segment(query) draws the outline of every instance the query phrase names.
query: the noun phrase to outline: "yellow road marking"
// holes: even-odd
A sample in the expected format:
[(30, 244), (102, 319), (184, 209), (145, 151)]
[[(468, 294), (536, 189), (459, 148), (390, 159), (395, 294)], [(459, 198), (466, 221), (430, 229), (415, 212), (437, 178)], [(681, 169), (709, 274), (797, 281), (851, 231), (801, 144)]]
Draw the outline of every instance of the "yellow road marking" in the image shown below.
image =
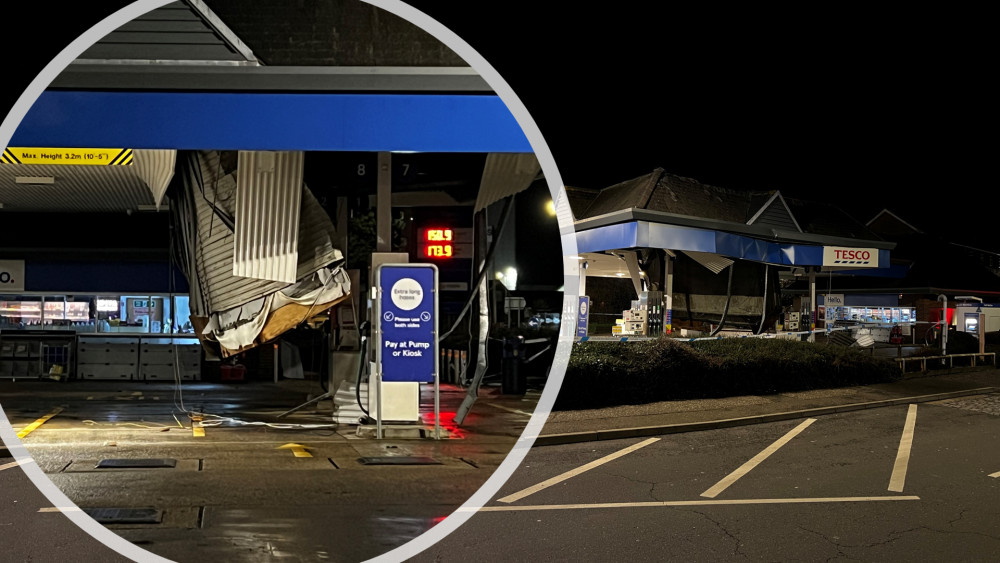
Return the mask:
[(191, 415), (192, 427), (192, 432), (194, 437), (205, 437), (205, 431), (202, 425), (203, 416), (199, 415)]
[(459, 508), (460, 512), (489, 512), (543, 510), (593, 509), (610, 508), (638, 508), (661, 507), (691, 506), (730, 505), (787, 504), (813, 503), (868, 502), (919, 500), (918, 496), (891, 496), (887, 497), (846, 497), (812, 498), (764, 499), (724, 500), (705, 500), (616, 503), (544, 505), (506, 506), (490, 506), (479, 508)]
[(996, 472), (996, 473), (990, 474), (987, 476), (994, 478), (1000, 477), (1000, 472)]
[(530, 487), (518, 492), (499, 499), (498, 501), (506, 503), (511, 503), (575, 476), (637, 450), (659, 440), (659, 438), (651, 438), (644, 441), (569, 471)]
[(305, 446), (298, 444), (293, 443), (289, 443), (278, 447), (275, 449), (290, 449), (295, 457), (313, 457), (307, 450)]
[(43, 507), (38, 510), (39, 513), (67, 512), (78, 512), (83, 511), (77, 507)]
[(909, 406), (903, 433), (901, 437), (896, 459), (888, 488), (889, 491), (902, 492), (905, 480), (912, 442), (914, 433), (917, 408), (916, 403)]
[(20, 431), (17, 435), (18, 439), (22, 439), (36, 429), (53, 417), (55, 416), (64, 410), (62, 407), (58, 407), (45, 416), (35, 421)]
[(808, 419), (787, 433), (781, 438), (775, 442), (717, 483), (712, 487), (700, 495), (704, 497), (713, 498), (719, 494), (774, 453), (817, 419)]

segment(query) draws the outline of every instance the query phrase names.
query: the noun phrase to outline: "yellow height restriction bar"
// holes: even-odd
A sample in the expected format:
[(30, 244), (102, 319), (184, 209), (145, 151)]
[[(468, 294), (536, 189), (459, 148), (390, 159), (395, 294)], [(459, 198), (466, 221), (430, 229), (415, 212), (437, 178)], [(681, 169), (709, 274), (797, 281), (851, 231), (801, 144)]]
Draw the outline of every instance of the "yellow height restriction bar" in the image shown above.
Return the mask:
[(60, 165), (95, 165), (128, 166), (133, 164), (134, 153), (133, 149), (114, 148), (39, 148), (7, 147), (0, 157), (0, 163), (7, 164)]

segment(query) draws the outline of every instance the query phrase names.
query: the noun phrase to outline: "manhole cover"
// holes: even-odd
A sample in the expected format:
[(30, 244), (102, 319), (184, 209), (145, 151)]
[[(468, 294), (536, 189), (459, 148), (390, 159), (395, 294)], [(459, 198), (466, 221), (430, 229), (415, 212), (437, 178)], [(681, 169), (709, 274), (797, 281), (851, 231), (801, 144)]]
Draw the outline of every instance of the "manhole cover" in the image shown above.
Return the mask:
[(443, 463), (431, 457), (411, 456), (384, 456), (380, 457), (363, 457), (358, 460), (365, 465), (438, 465)]
[(172, 468), (176, 466), (176, 459), (104, 459), (97, 463), (96, 468)]
[(150, 508), (83, 508), (82, 510), (99, 523), (104, 524), (123, 524), (160, 523), (162, 519), (162, 511)]

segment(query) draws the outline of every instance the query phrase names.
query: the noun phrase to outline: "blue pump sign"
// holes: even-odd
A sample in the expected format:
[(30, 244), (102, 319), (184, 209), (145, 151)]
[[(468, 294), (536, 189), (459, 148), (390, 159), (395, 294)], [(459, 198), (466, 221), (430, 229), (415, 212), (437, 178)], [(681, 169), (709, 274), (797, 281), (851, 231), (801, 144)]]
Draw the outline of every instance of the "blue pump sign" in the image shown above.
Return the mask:
[(577, 331), (576, 335), (579, 337), (584, 337), (588, 336), (589, 314), (589, 309), (590, 303), (589, 296), (579, 296), (578, 314), (577, 323)]
[(377, 311), (379, 324), (377, 361), (383, 381), (431, 383), (435, 381), (439, 351), (438, 340), (438, 270), (434, 264), (384, 264), (378, 267), (376, 274), (376, 286), (378, 290)]

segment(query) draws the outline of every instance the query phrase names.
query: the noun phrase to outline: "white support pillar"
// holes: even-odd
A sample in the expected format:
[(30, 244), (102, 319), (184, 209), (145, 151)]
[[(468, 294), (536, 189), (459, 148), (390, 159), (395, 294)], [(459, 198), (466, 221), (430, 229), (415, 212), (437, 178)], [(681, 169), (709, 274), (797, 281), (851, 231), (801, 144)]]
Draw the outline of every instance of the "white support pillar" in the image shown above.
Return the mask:
[(665, 286), (663, 290), (665, 299), (665, 305), (664, 333), (669, 334), (672, 330), (672, 320), (673, 284), (675, 256), (672, 252), (667, 251), (665, 266)]
[(643, 290), (641, 271), (639, 267), (637, 255), (635, 251), (624, 251), (622, 254), (627, 267), (636, 292), (637, 298)]
[(391, 197), (391, 152), (378, 152), (377, 200), (376, 227), (377, 235), (376, 252), (391, 252), (392, 222), (391, 210), (392, 206)]
[(579, 274), (579, 296), (586, 296), (586, 284), (587, 260), (581, 260), (578, 268)]
[[(810, 267), (809, 272), (810, 301), (809, 308), (810, 309), (808, 326), (810, 331), (815, 330), (815, 321), (817, 309), (816, 302), (816, 284), (815, 267)], [(810, 332), (808, 339), (809, 342), (815, 342), (815, 332)]]

